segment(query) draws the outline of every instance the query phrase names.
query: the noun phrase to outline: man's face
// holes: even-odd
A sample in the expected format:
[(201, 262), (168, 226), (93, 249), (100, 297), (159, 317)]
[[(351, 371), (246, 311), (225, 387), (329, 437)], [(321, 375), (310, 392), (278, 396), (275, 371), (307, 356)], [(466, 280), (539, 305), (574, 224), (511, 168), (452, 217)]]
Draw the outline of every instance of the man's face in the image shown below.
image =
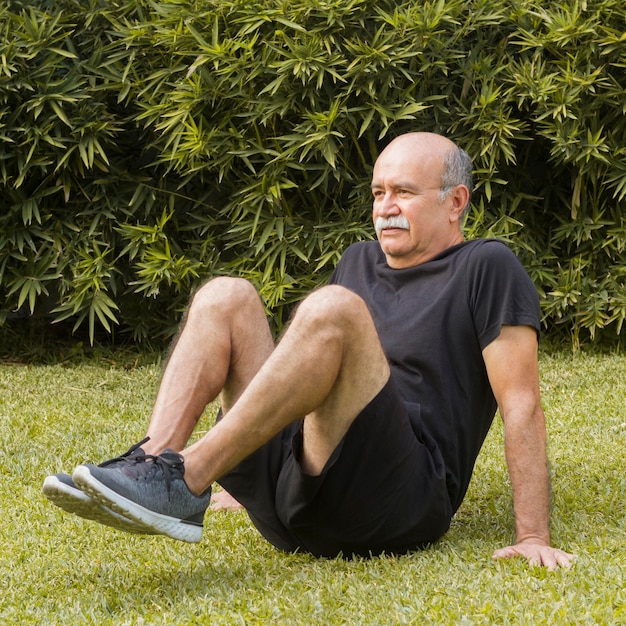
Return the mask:
[(452, 218), (451, 203), (447, 198), (442, 201), (439, 196), (444, 154), (450, 144), (441, 137), (427, 137), (422, 140), (415, 137), (403, 136), (393, 142), (382, 152), (375, 165), (372, 179), (373, 207), (373, 219), (379, 241), (390, 266), (394, 268), (410, 267), (426, 261), (435, 256), (448, 247), (463, 240), (456, 221)]

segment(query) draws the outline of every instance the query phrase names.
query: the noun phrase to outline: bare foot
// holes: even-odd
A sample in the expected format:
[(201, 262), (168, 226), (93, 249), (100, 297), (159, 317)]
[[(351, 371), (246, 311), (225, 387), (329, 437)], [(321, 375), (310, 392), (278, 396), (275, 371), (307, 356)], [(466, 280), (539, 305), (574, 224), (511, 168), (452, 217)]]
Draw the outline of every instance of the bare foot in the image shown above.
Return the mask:
[(223, 490), (212, 493), (210, 508), (213, 510), (232, 511), (242, 510), (244, 507), (231, 495), (227, 491)]

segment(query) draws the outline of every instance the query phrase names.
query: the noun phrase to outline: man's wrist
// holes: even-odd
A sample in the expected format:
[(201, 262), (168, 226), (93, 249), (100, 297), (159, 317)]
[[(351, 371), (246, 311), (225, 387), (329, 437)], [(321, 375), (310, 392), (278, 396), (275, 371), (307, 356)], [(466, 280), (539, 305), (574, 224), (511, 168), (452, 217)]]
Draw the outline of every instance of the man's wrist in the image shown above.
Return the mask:
[(518, 544), (525, 543), (529, 544), (546, 545), (550, 545), (550, 533), (518, 533), (516, 541)]

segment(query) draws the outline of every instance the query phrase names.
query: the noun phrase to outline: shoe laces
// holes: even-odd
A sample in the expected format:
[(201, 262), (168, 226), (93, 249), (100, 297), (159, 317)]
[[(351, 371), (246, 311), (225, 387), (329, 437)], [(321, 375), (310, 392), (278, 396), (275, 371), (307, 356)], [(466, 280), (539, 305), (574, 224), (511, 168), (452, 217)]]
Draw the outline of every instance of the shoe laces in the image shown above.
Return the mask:
[(138, 454), (132, 457), (131, 462), (131, 466), (126, 467), (125, 473), (146, 480), (156, 478), (159, 474), (163, 476), (168, 494), (170, 493), (170, 487), (173, 479), (182, 475), (184, 471), (184, 459), (181, 455), (170, 449), (166, 449), (158, 455), (142, 454)]
[(119, 462), (135, 463), (138, 457), (146, 456), (140, 453), (135, 455), (134, 453), (140, 449), (142, 445), (149, 441), (150, 437), (145, 437), (144, 439), (129, 448), (126, 452), (119, 456), (101, 463), (99, 467), (106, 467), (112, 464), (121, 463)]

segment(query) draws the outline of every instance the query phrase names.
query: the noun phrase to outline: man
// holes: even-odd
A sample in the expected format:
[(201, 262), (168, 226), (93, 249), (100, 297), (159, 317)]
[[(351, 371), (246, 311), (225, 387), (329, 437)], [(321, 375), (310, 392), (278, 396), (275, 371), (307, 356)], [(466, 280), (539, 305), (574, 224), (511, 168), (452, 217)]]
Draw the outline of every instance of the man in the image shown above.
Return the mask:
[[(514, 497), (517, 544), (494, 551), (494, 558), (520, 556), (549, 568), (569, 565), (572, 556), (549, 545), (549, 488), (543, 412), (540, 403), (537, 357), (539, 309), (536, 291), (518, 261), (505, 245), (496, 241), (464, 242), (461, 227), (470, 200), (471, 160), (448, 139), (432, 133), (410, 133), (394, 139), (376, 160), (372, 181), (374, 222), (378, 241), (355, 244), (345, 252), (328, 286), (311, 293), (300, 305), (281, 341), (275, 347), (257, 291), (242, 279), (219, 278), (206, 283), (195, 296), (162, 378), (146, 438), (120, 457), (99, 465), (80, 465), (72, 475), (49, 476), (43, 486), (47, 496), (62, 508), (132, 532), (159, 533), (187, 541), (199, 541), (213, 482), (218, 481), (242, 504), (261, 533), (280, 550), (305, 550), (316, 555), (399, 553), (418, 548), (443, 536), (465, 494), (478, 453), (498, 406), (504, 423), (506, 456)], [(184, 448), (207, 403), (219, 396), (222, 406), (217, 424), (192, 446)]]

